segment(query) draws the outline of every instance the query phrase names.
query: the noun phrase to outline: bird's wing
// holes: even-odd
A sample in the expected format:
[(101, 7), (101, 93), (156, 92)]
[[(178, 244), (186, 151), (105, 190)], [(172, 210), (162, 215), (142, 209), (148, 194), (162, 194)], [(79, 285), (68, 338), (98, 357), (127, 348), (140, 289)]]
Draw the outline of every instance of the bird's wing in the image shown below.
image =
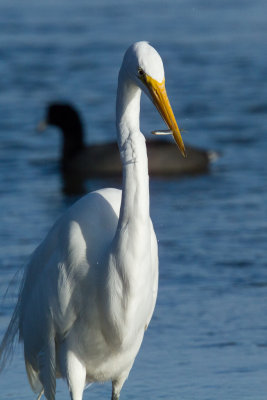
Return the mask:
[[(94, 297), (95, 283), (97, 266), (101, 261), (104, 253), (108, 250), (115, 233), (117, 226), (121, 195), (121, 191), (114, 189), (106, 189), (91, 193), (80, 200), (72, 207), (58, 220), (45, 239), (34, 253), (26, 270), (23, 288), (20, 298), (20, 336), (23, 340), (26, 351), (30, 357), (33, 353), (37, 356), (47, 344), (43, 338), (43, 332), (53, 331), (56, 336), (63, 338), (71, 328), (78, 316), (83, 312), (85, 307), (84, 302)], [(90, 280), (84, 278), (90, 273)], [(87, 286), (83, 282), (89, 282)]]
[(44, 394), (47, 399), (55, 399), (56, 383), (56, 357), (55, 342), (52, 338), (48, 338), (48, 341), (38, 355), (38, 359), (39, 379), (43, 384)]

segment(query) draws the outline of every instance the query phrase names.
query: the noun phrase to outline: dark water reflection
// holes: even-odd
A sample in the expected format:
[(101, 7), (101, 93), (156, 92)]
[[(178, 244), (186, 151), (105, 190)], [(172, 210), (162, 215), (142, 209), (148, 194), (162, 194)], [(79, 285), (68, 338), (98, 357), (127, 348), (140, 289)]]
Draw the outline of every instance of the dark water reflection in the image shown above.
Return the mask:
[[(0, 148), (1, 153), (0, 176), (0, 292), (4, 293), (15, 272), (24, 264), (53, 222), (76, 198), (64, 196), (57, 162), (61, 140), (54, 129), (41, 136), (35, 133), (35, 127), (47, 102), (56, 99), (72, 100), (83, 115), (88, 131), (87, 142), (99, 142), (115, 139), (114, 114), (117, 72), (125, 48), (133, 41), (147, 39), (158, 48), (165, 62), (168, 92), (186, 141), (203, 147), (217, 149), (222, 155), (209, 174), (180, 180), (151, 179), (151, 212), (159, 242), (160, 266), (160, 284), (157, 308), (136, 363), (122, 393), (123, 398), (168, 399), (265, 399), (267, 390), (267, 271), (266, 250), (267, 228), (266, 154), (267, 148), (267, 83), (266, 22), (267, 4), (264, 0), (248, 1), (167, 1), (127, 2), (102, 0), (97, 2), (61, 0), (51, 1), (1, 1), (0, 8)], [(33, 398), (26, 380), (21, 352), (18, 348), (13, 365), (0, 378), (0, 398), (21, 399)], [(0, 334), (5, 330), (15, 301), (16, 282), (15, 278), (0, 309)], [(143, 99), (142, 128), (146, 133), (163, 125), (148, 101)], [(86, 392), (85, 398), (109, 398), (110, 385), (95, 385)], [(97, 180), (87, 182), (87, 190), (118, 184), (118, 181)], [(66, 387), (59, 383), (58, 400), (66, 398)]]

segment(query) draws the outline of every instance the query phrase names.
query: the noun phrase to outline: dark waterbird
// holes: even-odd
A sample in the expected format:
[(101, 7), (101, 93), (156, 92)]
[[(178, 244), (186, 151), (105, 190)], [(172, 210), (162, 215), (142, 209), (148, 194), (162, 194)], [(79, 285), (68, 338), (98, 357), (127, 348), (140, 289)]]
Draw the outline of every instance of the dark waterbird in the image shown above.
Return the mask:
[[(45, 118), (39, 125), (39, 130), (43, 130), (50, 125), (58, 127), (62, 132), (62, 145), (61, 168), (64, 174), (78, 177), (82, 179), (98, 177), (114, 177), (121, 176), (122, 170), (118, 147), (116, 142), (86, 145), (84, 141), (84, 133), (82, 121), (77, 111), (71, 104), (56, 102), (48, 105)], [(183, 158), (177, 151), (177, 147), (175, 143), (160, 139), (146, 141), (149, 165), (149, 172), (150, 176), (172, 176), (203, 173), (208, 171), (210, 163), (216, 155), (216, 152), (199, 149), (187, 145), (187, 158)]]

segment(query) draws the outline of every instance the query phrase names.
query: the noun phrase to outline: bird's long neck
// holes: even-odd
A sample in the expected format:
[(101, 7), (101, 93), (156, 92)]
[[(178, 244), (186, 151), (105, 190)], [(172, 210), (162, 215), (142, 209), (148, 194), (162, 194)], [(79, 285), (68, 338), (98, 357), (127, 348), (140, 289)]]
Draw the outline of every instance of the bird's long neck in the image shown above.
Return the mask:
[[(149, 216), (149, 185), (147, 159), (145, 140), (139, 129), (140, 97), (141, 91), (124, 76), (120, 76), (117, 97), (117, 106), (116, 113), (118, 141), (123, 170), (123, 182), (121, 206), (118, 224), (109, 255), (108, 268), (107, 300), (103, 303), (109, 305), (105, 320), (108, 334), (108, 340), (112, 341), (113, 345), (119, 345), (124, 342), (125, 338), (131, 338), (141, 327), (136, 322), (136, 310), (142, 307), (139, 303), (142, 292), (151, 268), (151, 224)], [(140, 318), (138, 320), (144, 330), (145, 320)]]
[[(128, 79), (124, 76), (120, 76), (117, 95), (116, 116), (118, 141), (123, 170), (123, 179), (122, 200), (118, 228), (118, 232), (124, 231), (125, 227), (131, 226), (137, 230), (145, 223), (149, 222), (149, 190), (148, 167), (145, 139), (141, 132), (139, 127), (141, 90)], [(124, 74), (121, 71), (120, 75)]]

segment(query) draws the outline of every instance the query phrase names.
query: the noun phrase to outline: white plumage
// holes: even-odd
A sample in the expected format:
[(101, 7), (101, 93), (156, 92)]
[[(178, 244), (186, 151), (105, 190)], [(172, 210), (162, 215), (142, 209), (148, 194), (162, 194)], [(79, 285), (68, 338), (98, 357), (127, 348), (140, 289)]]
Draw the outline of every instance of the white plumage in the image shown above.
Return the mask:
[(131, 46), (126, 52), (119, 75), (116, 116), (119, 148), (123, 167), (123, 190), (104, 189), (86, 195), (66, 212), (57, 222), (33, 254), (27, 267), (17, 305), (0, 349), (3, 366), (9, 354), (17, 331), (24, 345), (25, 362), (30, 384), (39, 397), (43, 392), (47, 400), (55, 400), (56, 378), (61, 376), (67, 380), (72, 400), (82, 400), (84, 387), (87, 383), (112, 380), (112, 400), (118, 399), (123, 384), (129, 373), (142, 342), (143, 336), (152, 316), (157, 296), (158, 276), (158, 262), (157, 241), (149, 214), (149, 186), (145, 140), (139, 129), (140, 94), (142, 88), (153, 101), (172, 132), (181, 151), (185, 154), (182, 140), (165, 91), (162, 61), (155, 49), (145, 42), (138, 42)]

